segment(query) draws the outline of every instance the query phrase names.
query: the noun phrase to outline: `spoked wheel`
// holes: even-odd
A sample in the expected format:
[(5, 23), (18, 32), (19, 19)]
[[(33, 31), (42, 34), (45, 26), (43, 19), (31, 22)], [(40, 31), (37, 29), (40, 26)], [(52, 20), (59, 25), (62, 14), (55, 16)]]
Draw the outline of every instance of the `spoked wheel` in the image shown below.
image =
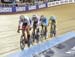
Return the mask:
[(25, 44), (25, 40), (24, 36), (21, 36), (20, 41), (20, 46), (21, 50), (24, 50)]

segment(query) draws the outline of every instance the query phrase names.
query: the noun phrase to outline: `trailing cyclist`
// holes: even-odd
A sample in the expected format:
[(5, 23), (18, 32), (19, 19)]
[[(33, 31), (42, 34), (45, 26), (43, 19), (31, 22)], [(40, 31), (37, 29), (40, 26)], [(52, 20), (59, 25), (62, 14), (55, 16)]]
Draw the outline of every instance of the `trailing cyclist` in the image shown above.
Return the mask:
[(50, 28), (51, 26), (50, 31), (50, 35), (51, 37), (56, 36), (56, 17), (54, 16), (51, 16), (50, 18), (51, 24)]

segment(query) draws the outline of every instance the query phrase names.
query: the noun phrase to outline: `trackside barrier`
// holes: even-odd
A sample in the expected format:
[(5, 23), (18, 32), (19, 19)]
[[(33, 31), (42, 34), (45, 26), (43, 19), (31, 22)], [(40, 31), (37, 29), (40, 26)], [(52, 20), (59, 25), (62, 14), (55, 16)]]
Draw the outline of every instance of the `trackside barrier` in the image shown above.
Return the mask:
[(61, 1), (57, 1), (44, 3), (40, 5), (39, 4), (31, 6), (24, 6), (18, 7), (20, 6), (16, 7), (18, 6), (10, 7), (1, 7), (0, 5), (0, 14), (5, 13), (9, 13), (13, 14), (11, 13), (23, 12), (33, 10), (37, 10), (37, 9), (49, 7), (54, 6), (65, 4), (71, 3), (75, 3), (75, 0), (59, 0)]
[(44, 51), (57, 45), (63, 43), (63, 42), (73, 38), (75, 38), (75, 32), (67, 32), (69, 33), (65, 33), (65, 34), (60, 36), (47, 41), (47, 42), (42, 43), (32, 47), (24, 50), (25, 51), (21, 51), (8, 55), (8, 57), (33, 57), (35, 55), (40, 53)]

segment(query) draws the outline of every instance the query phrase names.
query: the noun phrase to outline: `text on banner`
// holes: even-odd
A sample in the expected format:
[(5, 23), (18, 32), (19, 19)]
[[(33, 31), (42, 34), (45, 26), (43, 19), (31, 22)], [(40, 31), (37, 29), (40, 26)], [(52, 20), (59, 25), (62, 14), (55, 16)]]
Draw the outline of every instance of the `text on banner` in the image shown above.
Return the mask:
[(0, 10), (0, 12), (6, 12), (4, 13), (8, 12), (12, 12), (12, 7), (1, 7)]
[(16, 7), (16, 12), (25, 11), (26, 11), (26, 7)]

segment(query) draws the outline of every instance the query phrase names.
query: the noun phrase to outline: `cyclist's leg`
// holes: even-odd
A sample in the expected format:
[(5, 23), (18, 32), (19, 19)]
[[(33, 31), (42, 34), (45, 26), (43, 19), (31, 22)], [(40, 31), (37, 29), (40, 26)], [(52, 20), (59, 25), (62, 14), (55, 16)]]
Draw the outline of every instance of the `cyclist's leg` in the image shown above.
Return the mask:
[(44, 31), (45, 35), (45, 39), (46, 39), (47, 33), (47, 26), (45, 26), (45, 33)]
[(28, 47), (30, 47), (30, 34), (29, 29), (25, 30), (27, 31), (27, 37)]
[(53, 35), (53, 24), (51, 22), (50, 33), (50, 37), (54, 36)]
[(41, 38), (43, 38), (43, 28), (44, 30), (43, 24), (41, 24)]
[(39, 33), (39, 27), (37, 25), (36, 31), (37, 29), (37, 33)]
[(43, 29), (43, 25), (41, 23), (42, 31)]
[(26, 42), (26, 36), (25, 32), (26, 28), (26, 26), (23, 22), (22, 29), (22, 35), (23, 35), (25, 39), (25, 44)]
[(54, 36), (56, 36), (56, 24), (54, 22)]
[(40, 34), (40, 38), (39, 38), (42, 42), (42, 23), (40, 26), (40, 31), (39, 29)]
[(22, 30), (22, 36), (24, 36), (26, 42), (26, 39), (25, 30)]
[(33, 27), (33, 34), (35, 34), (35, 29), (36, 29), (34, 25)]
[(36, 38), (38, 44), (39, 41), (39, 26), (37, 26), (36, 31)]
[(35, 40), (35, 26), (33, 26), (33, 43)]
[(30, 37), (30, 27), (28, 25), (27, 30), (27, 35), (29, 39)]
[(54, 23), (52, 23), (51, 34), (52, 38), (54, 36), (56, 36), (56, 24)]

